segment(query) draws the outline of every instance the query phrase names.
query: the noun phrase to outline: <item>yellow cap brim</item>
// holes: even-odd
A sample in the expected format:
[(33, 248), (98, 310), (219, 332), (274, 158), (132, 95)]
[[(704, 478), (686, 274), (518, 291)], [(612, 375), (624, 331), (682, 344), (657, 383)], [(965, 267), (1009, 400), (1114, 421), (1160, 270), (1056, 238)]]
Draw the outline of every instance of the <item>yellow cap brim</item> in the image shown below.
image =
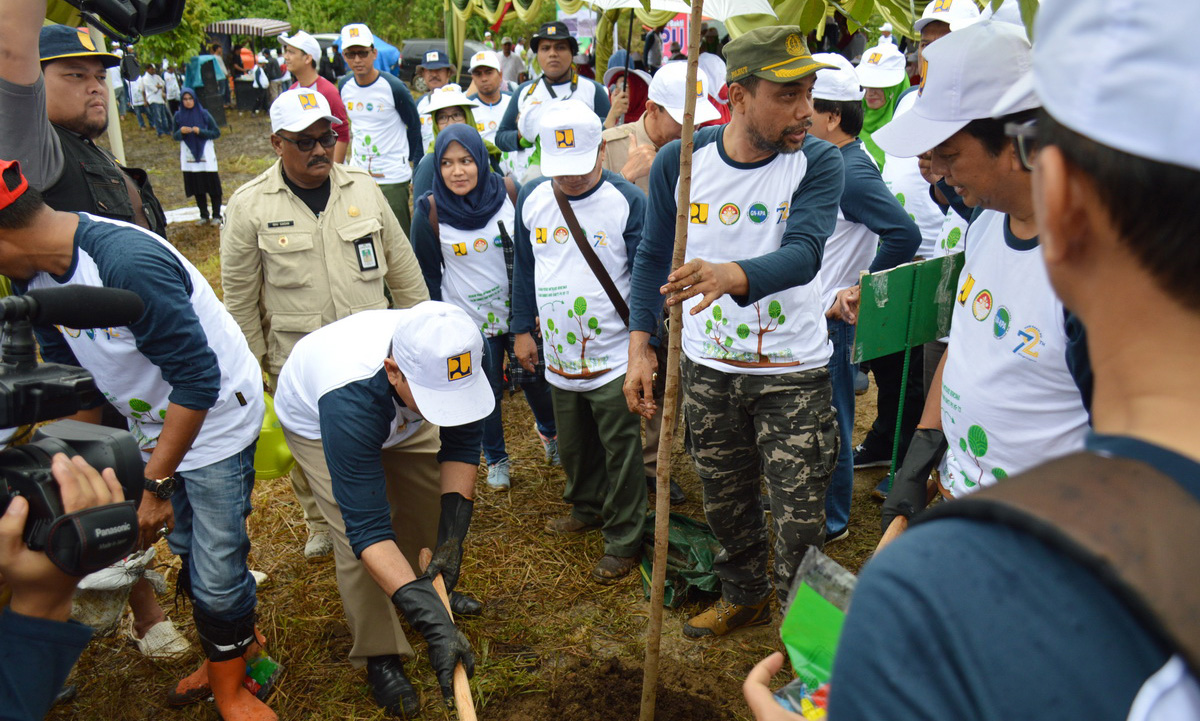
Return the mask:
[(751, 74), (770, 81), (782, 83), (790, 82), (807, 76), (821, 69), (837, 69), (832, 65), (816, 61), (809, 55), (795, 57), (783, 62), (774, 64), (755, 71)]
[(106, 67), (112, 67), (120, 64), (120, 57), (112, 53), (92, 51), (84, 51), (86, 52), (69, 53), (45, 57), (40, 58), (40, 62), (47, 62), (55, 60), (78, 57), (95, 57), (99, 58), (104, 62)]

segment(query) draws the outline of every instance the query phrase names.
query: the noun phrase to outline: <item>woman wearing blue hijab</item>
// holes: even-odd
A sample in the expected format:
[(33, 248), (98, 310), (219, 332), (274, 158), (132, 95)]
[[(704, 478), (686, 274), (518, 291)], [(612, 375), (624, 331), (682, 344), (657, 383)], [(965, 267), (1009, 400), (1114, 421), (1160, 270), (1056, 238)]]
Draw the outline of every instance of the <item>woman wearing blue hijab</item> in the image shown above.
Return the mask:
[[(185, 86), (181, 91), (181, 109), (175, 113), (173, 138), (180, 141), (180, 160), (184, 181), (185, 196), (194, 197), (200, 212), (200, 225), (221, 223), (222, 190), (213, 140), (220, 136), (220, 131), (212, 117), (202, 106), (195, 91)], [(211, 198), (212, 209), (211, 220), (205, 198)]]
[(510, 487), (510, 464), (503, 436), (500, 396), (503, 383), (505, 354), (509, 356), (508, 375), (521, 387), (532, 410), (548, 463), (558, 464), (557, 441), (550, 391), (542, 372), (530, 374), (517, 364), (513, 350), (513, 335), (509, 332), (516, 183), (491, 170), (488, 151), (479, 133), (471, 126), (459, 123), (442, 129), (435, 139), (433, 155), (436, 163), (432, 186), (415, 203), (410, 236), (432, 300), (445, 301), (459, 306), (477, 323), (488, 342), (484, 368), (497, 401), (494, 411), (484, 420), (483, 450), (488, 466), (488, 485), (502, 490)]

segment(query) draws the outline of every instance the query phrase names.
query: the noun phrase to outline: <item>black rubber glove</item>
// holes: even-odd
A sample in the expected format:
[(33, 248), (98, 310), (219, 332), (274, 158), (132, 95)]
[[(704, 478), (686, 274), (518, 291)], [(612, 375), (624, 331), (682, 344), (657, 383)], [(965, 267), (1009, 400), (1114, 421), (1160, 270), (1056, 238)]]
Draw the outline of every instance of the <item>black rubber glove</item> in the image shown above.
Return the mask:
[(450, 702), (453, 698), (453, 677), (456, 664), (461, 661), (469, 678), (473, 674), (475, 660), (468, 640), (454, 625), (449, 613), (433, 587), (432, 576), (425, 575), (399, 588), (391, 597), (393, 603), (413, 628), (419, 632), (427, 643), (431, 666), (434, 668), (444, 699)]
[(925, 508), (927, 501), (927, 480), (932, 470), (941, 460), (948, 447), (944, 434), (938, 429), (918, 428), (915, 432), (905, 455), (903, 465), (897, 471), (890, 490), (881, 510), (881, 532), (886, 533), (893, 520), (898, 516), (909, 518)]
[(469, 528), (473, 511), (473, 502), (456, 492), (441, 495), (441, 512), (438, 531), (437, 548), (425, 573), (432, 579), (441, 572), (448, 595), (454, 590), (459, 576), (463, 549), (463, 544)]

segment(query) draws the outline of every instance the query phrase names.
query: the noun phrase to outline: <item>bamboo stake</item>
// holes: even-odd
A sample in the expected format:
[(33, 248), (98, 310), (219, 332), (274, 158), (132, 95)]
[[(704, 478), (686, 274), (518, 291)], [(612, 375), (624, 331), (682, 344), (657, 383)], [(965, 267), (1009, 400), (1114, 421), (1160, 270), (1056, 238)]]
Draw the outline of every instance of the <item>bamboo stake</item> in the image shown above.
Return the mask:
[[(664, 592), (670, 516), (669, 489), (671, 458), (679, 395), (682, 317), (682, 305), (671, 305), (668, 328), (668, 353), (667, 368), (659, 370), (667, 373), (657, 463), (655, 541), (651, 584), (650, 615), (647, 637), (639, 721), (654, 721), (662, 632)], [(689, 43), (676, 222), (672, 269), (677, 269), (684, 263), (689, 216), (696, 93), (701, 24), (703, 15), (703, 0), (692, 0), (689, 34)]]
[[(453, 681), (454, 702), (460, 721), (477, 721), (477, 717), (469, 686), (469, 680), (463, 666), (460, 661), (455, 667)], [(440, 573), (435, 577), (433, 584), (448, 613), (453, 619), (453, 615), (443, 579)], [(432, 560), (432, 551), (427, 548), (422, 548), (419, 554), (419, 564), (423, 573)]]

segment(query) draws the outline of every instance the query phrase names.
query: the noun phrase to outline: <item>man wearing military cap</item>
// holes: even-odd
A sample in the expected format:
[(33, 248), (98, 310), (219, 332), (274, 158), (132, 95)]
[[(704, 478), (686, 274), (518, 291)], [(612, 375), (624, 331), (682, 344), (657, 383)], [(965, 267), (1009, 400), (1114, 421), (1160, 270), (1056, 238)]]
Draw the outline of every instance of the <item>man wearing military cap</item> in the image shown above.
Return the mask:
[(119, 64), (121, 58), (95, 45), (86, 30), (62, 25), (42, 26), (46, 5), (44, 1), (0, 0), (0, 14), (5, 20), (0, 26), (0, 85), (0, 157), (19, 160), (30, 185), (41, 191), (46, 203), (58, 211), (81, 211), (134, 223), (165, 237), (167, 222), (144, 170), (121, 167), (111, 155), (93, 143), (108, 127), (108, 94), (106, 69)]
[(775, 530), (774, 587), (782, 602), (800, 559), (809, 546), (821, 546), (824, 538), (824, 497), (839, 447), (827, 364), (831, 354), (817, 274), (826, 240), (834, 229), (844, 181), (843, 161), (836, 147), (807, 133), (813, 111), (810, 95), (817, 70), (831, 66), (812, 60), (797, 26), (753, 29), (725, 47), (732, 118), (729, 125), (701, 128), (695, 133), (687, 262), (674, 272), (670, 271), (681, 143), (677, 140), (660, 149), (651, 169), (645, 235), (634, 262), (630, 328), (630, 364), (624, 388), (629, 409), (650, 418), (657, 410), (651, 391), (657, 361), (648, 341), (656, 329), (663, 301), (683, 304), (683, 413), (689, 433), (689, 449), (702, 482), (706, 517), (723, 548), (713, 567), (722, 581), (722, 599), (683, 626), (689, 637), (721, 636), (737, 628), (769, 624), (768, 536), (759, 499), (764, 479)]

